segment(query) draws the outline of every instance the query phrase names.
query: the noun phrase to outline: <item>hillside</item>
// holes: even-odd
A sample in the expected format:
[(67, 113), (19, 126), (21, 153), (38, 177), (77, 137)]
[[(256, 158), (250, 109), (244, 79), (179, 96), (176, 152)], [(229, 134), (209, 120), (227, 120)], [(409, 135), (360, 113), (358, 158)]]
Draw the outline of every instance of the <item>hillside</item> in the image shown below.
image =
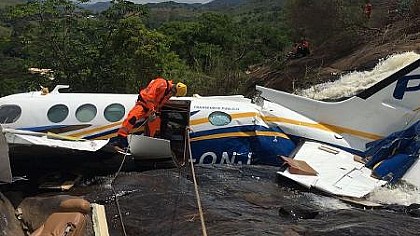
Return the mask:
[(1, 0), (0, 3), (0, 8), (7, 7), (5, 6), (10, 6), (22, 3), (24, 3), (27, 1), (25, 0)]
[(341, 74), (356, 70), (360, 71), (372, 69), (379, 60), (393, 54), (411, 51), (420, 53), (420, 15), (406, 15), (397, 10), (396, 1), (371, 1), (374, 7), (372, 17), (365, 26), (361, 26), (356, 29), (356, 35), (350, 38), (345, 35), (336, 35), (330, 38), (329, 40), (319, 44), (311, 44), (311, 55), (304, 58), (288, 60), (282, 58), (264, 65), (257, 66), (251, 71), (250, 87), (255, 84), (259, 84), (281, 90), (291, 92), (299, 88), (306, 88), (319, 83), (334, 80)]

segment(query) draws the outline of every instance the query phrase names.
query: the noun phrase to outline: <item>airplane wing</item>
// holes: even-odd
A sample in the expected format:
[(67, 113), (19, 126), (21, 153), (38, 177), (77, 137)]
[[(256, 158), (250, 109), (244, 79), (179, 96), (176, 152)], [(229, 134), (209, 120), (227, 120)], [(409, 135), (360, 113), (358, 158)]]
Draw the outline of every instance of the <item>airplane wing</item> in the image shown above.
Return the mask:
[(36, 132), (15, 130), (5, 129), (3, 132), (8, 144), (12, 144), (16, 145), (43, 146), (54, 148), (58, 148), (74, 150), (95, 152), (104, 147), (110, 140), (93, 140), (73, 139), (70, 137), (51, 134), (40, 133)]
[(61, 148), (74, 150), (87, 151), (95, 152), (103, 147), (107, 144), (109, 140), (90, 140), (76, 141), (62, 140), (49, 138), (46, 136), (39, 137), (28, 135), (16, 134), (14, 138), (15, 140), (20, 139), (20, 142), (25, 141), (29, 145), (34, 145), (45, 146), (55, 148)]
[(387, 182), (371, 177), (371, 170), (361, 163), (354, 160), (354, 155), (348, 152), (331, 146), (311, 141), (306, 141), (297, 152), (293, 160), (303, 161), (315, 171), (308, 171), (312, 173), (300, 174), (296, 174), (297, 172), (290, 169), (290, 167), (283, 172), (279, 171), (278, 174), (294, 181), (308, 188), (312, 187), (330, 194), (347, 197), (360, 198), (364, 197), (378, 187), (383, 185)]

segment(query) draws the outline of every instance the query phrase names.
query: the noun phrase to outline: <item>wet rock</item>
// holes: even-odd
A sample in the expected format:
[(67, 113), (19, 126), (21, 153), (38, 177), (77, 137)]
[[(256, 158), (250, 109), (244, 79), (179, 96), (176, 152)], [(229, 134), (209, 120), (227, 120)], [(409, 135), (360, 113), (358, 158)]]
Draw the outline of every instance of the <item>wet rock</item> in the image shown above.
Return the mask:
[[(393, 210), (389, 208), (370, 210), (355, 208), (336, 199), (290, 188), (277, 181), (276, 172), (278, 168), (266, 166), (222, 166), (212, 165), (200, 166), (196, 165), (195, 170), (203, 213), (208, 235), (239, 235), (243, 236), (266, 235), (321, 235), (342, 236), (355, 235), (419, 235), (418, 219), (407, 214), (407, 209)], [(85, 178), (65, 195), (55, 192), (33, 194), (22, 201), (20, 206), (27, 222), (35, 228), (42, 224), (49, 214), (58, 209), (59, 203), (70, 195), (81, 196), (92, 203), (99, 203), (105, 206), (107, 220), (110, 236), (123, 236), (123, 225), (128, 235), (148, 235), (152, 236), (169, 235), (202, 235), (201, 222), (190, 166), (185, 168), (151, 170), (140, 172), (123, 171), (114, 179), (115, 175), (97, 176), (90, 178)], [(414, 204), (411, 209), (415, 212), (416, 208)]]
[(407, 207), (407, 213), (411, 216), (416, 217), (420, 217), (420, 204), (412, 204)]
[(280, 217), (289, 218), (293, 220), (308, 219), (313, 219), (319, 215), (319, 211), (316, 209), (303, 205), (295, 205), (291, 206), (284, 206), (280, 207), (279, 211), (279, 215)]
[(12, 236), (23, 236), (25, 235), (19, 221), (16, 217), (15, 214), (15, 210), (9, 200), (1, 193), (0, 194), (0, 235), (3, 236), (9, 235)]

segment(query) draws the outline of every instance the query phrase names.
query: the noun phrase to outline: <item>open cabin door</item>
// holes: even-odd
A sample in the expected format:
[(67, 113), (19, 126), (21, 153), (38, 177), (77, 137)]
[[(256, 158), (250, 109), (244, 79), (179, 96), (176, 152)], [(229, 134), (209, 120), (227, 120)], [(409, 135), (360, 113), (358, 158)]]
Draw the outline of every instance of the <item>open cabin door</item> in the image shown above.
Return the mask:
[(187, 138), (187, 128), (189, 124), (189, 115), (190, 101), (186, 100), (170, 100), (162, 109), (160, 115), (161, 122), (159, 131), (152, 137), (141, 135), (130, 135), (128, 139), (131, 154), (138, 160), (152, 160), (156, 161), (163, 160), (172, 159), (177, 166), (182, 166), (189, 159), (189, 142)]
[(190, 105), (191, 101), (187, 100), (170, 100), (163, 108), (161, 112), (161, 120), (162, 118), (161, 127), (160, 138), (170, 140), (170, 144), (173, 155), (174, 160), (177, 166), (181, 166), (185, 164), (190, 157), (189, 148), (188, 131), (187, 129), (189, 125), (190, 113)]

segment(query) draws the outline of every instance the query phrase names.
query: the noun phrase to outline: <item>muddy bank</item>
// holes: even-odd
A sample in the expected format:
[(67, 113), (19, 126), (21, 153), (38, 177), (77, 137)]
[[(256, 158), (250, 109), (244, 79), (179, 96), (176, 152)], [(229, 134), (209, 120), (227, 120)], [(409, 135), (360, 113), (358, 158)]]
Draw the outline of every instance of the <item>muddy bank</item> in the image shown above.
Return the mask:
[[(208, 235), (418, 235), (420, 219), (410, 215), (406, 207), (401, 206), (385, 207), (381, 209), (365, 209), (348, 205), (336, 199), (307, 191), (276, 177), (277, 167), (263, 166), (196, 166), (196, 172)], [(196, 203), (193, 180), (189, 168), (172, 168), (139, 172), (129, 171), (123, 172), (113, 181), (113, 175), (99, 176), (83, 178), (69, 191), (64, 193), (51, 191), (38, 193), (23, 197), (21, 202), (11, 201), (22, 209), (24, 221), (30, 230), (37, 228), (62, 199), (71, 196), (80, 196), (91, 202), (105, 205), (110, 235), (123, 235), (121, 223), (115, 200), (115, 193), (118, 197), (123, 221), (127, 235), (201, 235), (201, 225)], [(0, 223), (3, 235), (17, 235), (8, 232), (20, 232), (15, 229), (20, 223), (8, 224)], [(10, 203), (5, 210), (3, 203), (2, 214), (9, 214), (6, 219), (13, 219), (13, 210)], [(12, 198), (17, 194), (10, 186), (3, 194)], [(91, 228), (86, 235), (93, 235)]]

